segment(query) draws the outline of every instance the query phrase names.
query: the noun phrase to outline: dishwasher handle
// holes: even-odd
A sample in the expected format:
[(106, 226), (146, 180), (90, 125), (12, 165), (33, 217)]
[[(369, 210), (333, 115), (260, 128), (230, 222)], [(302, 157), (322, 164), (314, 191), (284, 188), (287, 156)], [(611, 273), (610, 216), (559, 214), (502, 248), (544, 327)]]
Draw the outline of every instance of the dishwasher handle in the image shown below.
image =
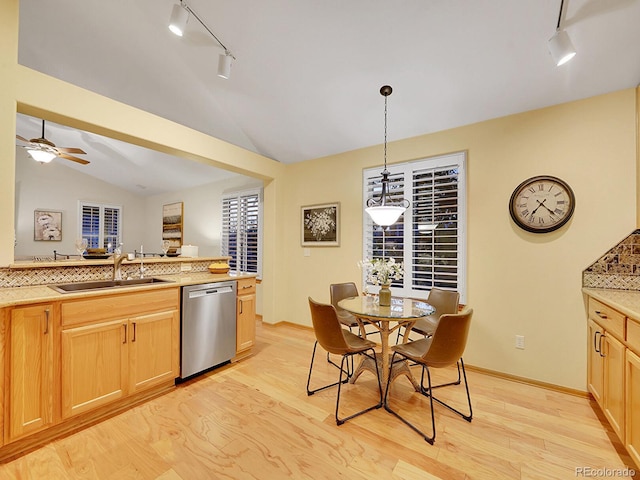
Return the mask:
[(190, 299), (206, 296), (218, 295), (223, 294), (229, 293), (233, 293), (233, 288), (229, 286), (223, 286), (219, 287), (213, 287), (189, 292), (188, 297)]

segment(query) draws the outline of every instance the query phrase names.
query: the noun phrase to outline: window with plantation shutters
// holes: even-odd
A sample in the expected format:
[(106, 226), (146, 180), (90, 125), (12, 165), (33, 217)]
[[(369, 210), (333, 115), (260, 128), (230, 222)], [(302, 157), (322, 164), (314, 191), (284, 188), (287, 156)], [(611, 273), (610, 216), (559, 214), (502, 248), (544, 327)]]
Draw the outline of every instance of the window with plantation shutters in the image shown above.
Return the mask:
[(254, 273), (261, 274), (261, 240), (262, 206), (260, 190), (251, 190), (225, 195), (222, 200), (222, 218), (223, 222), (222, 235), (222, 255), (231, 257), (229, 264), (231, 269)]
[(85, 202), (80, 202), (79, 208), (80, 220), (79, 222), (80, 228), (79, 236), (88, 240), (88, 248), (108, 248), (110, 243), (112, 248), (116, 248), (121, 242), (121, 207), (117, 206)]
[[(465, 153), (458, 153), (449, 155), (389, 166), (391, 199), (407, 198), (411, 202), (410, 206), (395, 224), (384, 229), (374, 224), (365, 212), (364, 219), (363, 251), (365, 259), (394, 257), (397, 262), (404, 262), (404, 278), (392, 282), (392, 291), (397, 295), (426, 298), (432, 287), (460, 291), (462, 304), (466, 299), (466, 271), (465, 238), (466, 222)], [(379, 195), (381, 175), (378, 168), (364, 171), (363, 186), (364, 200)]]

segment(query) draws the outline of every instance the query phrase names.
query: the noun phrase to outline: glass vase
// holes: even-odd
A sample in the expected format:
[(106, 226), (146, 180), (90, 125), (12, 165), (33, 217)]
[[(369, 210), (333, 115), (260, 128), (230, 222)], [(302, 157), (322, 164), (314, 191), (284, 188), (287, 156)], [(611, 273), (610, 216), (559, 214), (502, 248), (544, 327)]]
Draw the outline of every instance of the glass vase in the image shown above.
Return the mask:
[(383, 284), (380, 289), (379, 292), (379, 305), (382, 306), (390, 306), (391, 304), (391, 295), (390, 284)]

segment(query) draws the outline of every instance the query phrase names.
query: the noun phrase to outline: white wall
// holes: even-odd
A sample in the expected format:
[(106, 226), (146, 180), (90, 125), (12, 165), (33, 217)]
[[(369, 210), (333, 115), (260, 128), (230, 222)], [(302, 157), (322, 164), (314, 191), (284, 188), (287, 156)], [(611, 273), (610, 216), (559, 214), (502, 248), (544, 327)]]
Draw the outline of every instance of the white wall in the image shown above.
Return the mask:
[(199, 247), (199, 256), (219, 256), (221, 252), (221, 239), (222, 217), (221, 201), (223, 193), (249, 188), (262, 186), (262, 181), (241, 175), (235, 175), (217, 182), (189, 189), (149, 197), (145, 199), (146, 211), (146, 226), (143, 239), (146, 251), (160, 251), (162, 227), (162, 209), (163, 205), (176, 202), (183, 202), (183, 245), (194, 245)]
[[(15, 194), (16, 214), (15, 218), (16, 238), (15, 257), (41, 255), (53, 255), (53, 250), (66, 254), (75, 254), (74, 240), (81, 235), (78, 223), (78, 200), (88, 201), (122, 206), (122, 225), (124, 250), (132, 250), (143, 241), (144, 231), (145, 203), (143, 198), (65, 166), (66, 160), (55, 159), (50, 164), (40, 164), (29, 157), (25, 149), (16, 148), (16, 187)], [(62, 211), (62, 241), (34, 241), (34, 212), (37, 209)]]

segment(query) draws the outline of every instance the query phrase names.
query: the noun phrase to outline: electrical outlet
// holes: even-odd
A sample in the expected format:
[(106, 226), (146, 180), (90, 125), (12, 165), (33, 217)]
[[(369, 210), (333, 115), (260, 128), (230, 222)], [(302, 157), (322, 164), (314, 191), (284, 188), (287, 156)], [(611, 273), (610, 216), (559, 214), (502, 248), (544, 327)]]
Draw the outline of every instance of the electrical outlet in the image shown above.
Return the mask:
[(525, 337), (522, 335), (516, 335), (515, 338), (515, 348), (520, 349), (524, 349), (525, 347)]

